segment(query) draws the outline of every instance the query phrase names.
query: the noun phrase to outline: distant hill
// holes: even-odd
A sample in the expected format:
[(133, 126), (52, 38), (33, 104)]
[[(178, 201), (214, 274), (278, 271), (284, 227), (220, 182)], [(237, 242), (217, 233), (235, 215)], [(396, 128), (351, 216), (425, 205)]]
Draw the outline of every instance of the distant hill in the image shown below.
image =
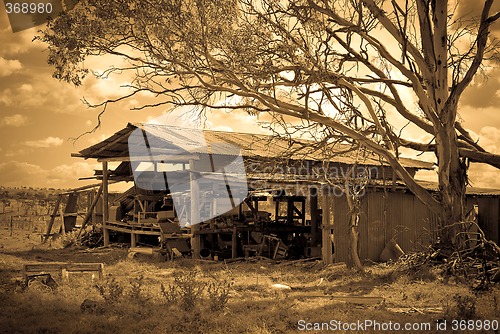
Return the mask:
[(0, 200), (10, 199), (27, 200), (44, 200), (51, 201), (55, 200), (58, 194), (65, 191), (67, 189), (44, 188), (22, 187), (8, 187), (0, 186)]

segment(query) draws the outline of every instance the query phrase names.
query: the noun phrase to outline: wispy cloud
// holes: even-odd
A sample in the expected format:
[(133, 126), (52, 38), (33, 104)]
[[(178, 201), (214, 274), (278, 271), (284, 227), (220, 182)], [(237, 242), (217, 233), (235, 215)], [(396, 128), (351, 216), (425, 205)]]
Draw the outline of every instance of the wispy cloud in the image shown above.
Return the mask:
[(26, 141), (25, 140), (24, 145), (35, 148), (44, 148), (60, 146), (64, 143), (64, 140), (60, 138), (56, 137), (49, 136), (49, 137), (42, 139), (30, 141)]
[(99, 164), (95, 164), (84, 162), (76, 162), (72, 164), (63, 164), (50, 169), (45, 169), (38, 165), (20, 161), (12, 160), (13, 161), (0, 162), (0, 185), (7, 186), (20, 186), (20, 185), (36, 187), (50, 187), (61, 188), (82, 185), (78, 178), (80, 176), (90, 176), (94, 174), (93, 170), (100, 167)]
[(13, 114), (15, 115), (6, 116), (0, 119), (0, 126), (20, 127), (27, 124), (28, 120), (28, 117), (20, 114)]
[(22, 69), (23, 66), (19, 60), (11, 60), (0, 57), (0, 77), (4, 77), (9, 76), (18, 71)]

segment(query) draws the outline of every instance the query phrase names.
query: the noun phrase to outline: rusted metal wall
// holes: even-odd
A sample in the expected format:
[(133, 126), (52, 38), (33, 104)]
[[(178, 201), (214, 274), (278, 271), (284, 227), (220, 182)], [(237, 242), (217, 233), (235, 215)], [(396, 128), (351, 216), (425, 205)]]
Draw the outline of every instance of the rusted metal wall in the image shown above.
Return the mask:
[[(394, 238), (405, 252), (423, 248), (428, 245), (436, 225), (436, 218), (428, 208), (409, 192), (369, 191), (361, 200), (361, 213), (359, 225), (360, 255), (361, 259), (379, 260), (379, 256), (388, 241)], [(334, 230), (335, 246), (335, 261), (340, 262), (346, 261), (348, 257), (348, 206), (345, 197), (335, 197), (335, 226)]]
[[(393, 238), (405, 252), (426, 248), (437, 233), (437, 216), (430, 211), (427, 207), (410, 192), (396, 191), (380, 191), (369, 190), (361, 200), (362, 207), (359, 225), (360, 255), (362, 260), (367, 259), (378, 261), (379, 257), (387, 242)], [(474, 205), (479, 205), (479, 224), (489, 239), (498, 243), (500, 239), (500, 198), (493, 196), (468, 196), (467, 205), (469, 209)], [(333, 197), (335, 204), (334, 238), (335, 256), (335, 262), (345, 262), (348, 258), (348, 215), (349, 209), (345, 197)]]
[(468, 196), (467, 201), (467, 206), (469, 211), (474, 205), (478, 205), (479, 210), (478, 221), (479, 225), (484, 232), (487, 238), (497, 243), (497, 245), (500, 241), (500, 198), (493, 196)]

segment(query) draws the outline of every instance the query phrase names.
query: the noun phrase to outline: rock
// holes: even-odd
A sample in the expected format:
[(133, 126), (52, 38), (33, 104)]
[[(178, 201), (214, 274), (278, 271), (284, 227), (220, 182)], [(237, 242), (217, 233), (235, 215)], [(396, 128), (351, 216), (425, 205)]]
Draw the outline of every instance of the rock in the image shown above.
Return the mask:
[(404, 254), (404, 252), (401, 248), (395, 241), (396, 240), (390, 240), (386, 245), (380, 255), (380, 259), (382, 262), (386, 262), (392, 260), (394, 261), (398, 259)]
[(40, 275), (36, 275), (29, 277), (28, 276), (28, 280), (27, 285), (29, 289), (33, 289), (46, 292), (52, 291), (57, 288), (58, 284), (56, 282), (52, 277), (50, 274), (42, 274)]
[(273, 284), (271, 287), (275, 289), (286, 290), (291, 290), (291, 287), (287, 285), (281, 284)]
[(89, 299), (85, 299), (80, 305), (80, 309), (82, 313), (91, 313), (100, 314), (104, 313), (104, 307), (97, 301)]

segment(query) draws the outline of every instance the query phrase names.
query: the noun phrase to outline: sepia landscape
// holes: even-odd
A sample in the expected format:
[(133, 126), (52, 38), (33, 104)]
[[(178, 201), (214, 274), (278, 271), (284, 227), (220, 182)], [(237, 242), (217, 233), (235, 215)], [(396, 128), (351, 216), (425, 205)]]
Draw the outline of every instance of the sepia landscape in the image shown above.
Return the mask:
[[(348, 269), (341, 262), (326, 266), (317, 258), (297, 260), (275, 260), (264, 257), (239, 258), (216, 261), (212, 260), (178, 259), (167, 261), (160, 255), (138, 253), (131, 257), (128, 244), (114, 244), (108, 247), (80, 245), (68, 234), (42, 244), (39, 239), (44, 235), (48, 221), (47, 207), (54, 206), (57, 190), (37, 189), (1, 189), (8, 192), (11, 203), (2, 214), (0, 247), (2, 303), (1, 324), (4, 333), (220, 333), (298, 333), (299, 322), (320, 323), (338, 321), (329, 325), (341, 332), (377, 331), (375, 326), (394, 324), (421, 326), (404, 332), (436, 332), (436, 324), (447, 322), (449, 333), (453, 319), (474, 320), (498, 319), (500, 291), (494, 283), (485, 290), (477, 290), (476, 273), (465, 276), (461, 273), (462, 268), (454, 268), (427, 253), (410, 254), (395, 262), (385, 263), (367, 262), (363, 273)], [(104, 263), (104, 275), (102, 279), (92, 278), (90, 273), (74, 273), (65, 281), (58, 271), (49, 271), (53, 280), (32, 276), (26, 285), (23, 276), (23, 264), (61, 263)], [(35, 210), (25, 212), (21, 203), (26, 200), (24, 193), (31, 198), (45, 197), (49, 206), (34, 205)], [(364, 324), (351, 330), (341, 330), (343, 325), (372, 319), (373, 324)], [(327, 327), (312, 332), (328, 332)], [(493, 330), (475, 330), (487, 333)]]
[(57, 1), (4, 2), (0, 20), (0, 333), (367, 333), (498, 333), (500, 329), (500, 173), (500, 66), (500, 3), (490, 0), (479, 1), (451, 0), (205, 0)]

